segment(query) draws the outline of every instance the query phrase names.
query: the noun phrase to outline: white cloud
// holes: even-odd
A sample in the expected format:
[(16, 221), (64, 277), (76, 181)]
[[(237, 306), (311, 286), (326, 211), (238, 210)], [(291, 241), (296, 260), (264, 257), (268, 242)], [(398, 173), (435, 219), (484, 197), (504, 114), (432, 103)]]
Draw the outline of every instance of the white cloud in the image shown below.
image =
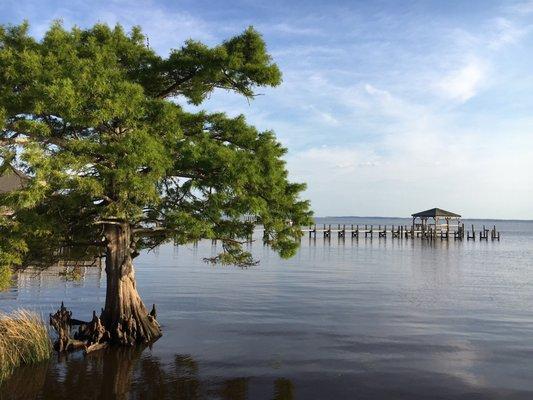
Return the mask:
[[(498, 137), (488, 140), (481, 134), (470, 133), (466, 130), (447, 136), (440, 129), (436, 131), (399, 132), (392, 141), (389, 137), (372, 144), (366, 143), (337, 146), (316, 147), (304, 151), (291, 153), (287, 159), (292, 180), (308, 182), (306, 197), (313, 199), (313, 207), (322, 215), (376, 215), (405, 216), (414, 210), (435, 207), (441, 207), (459, 211), (467, 217), (522, 218), (531, 217), (529, 199), (533, 198), (533, 186), (525, 184), (523, 171), (533, 171), (533, 159), (522, 149), (531, 145), (531, 139), (523, 139), (521, 132), (509, 134), (503, 139)], [(457, 126), (449, 125), (448, 129), (457, 131)]]
[(436, 88), (446, 97), (461, 102), (465, 102), (474, 97), (486, 82), (488, 75), (488, 66), (486, 62), (476, 57), (470, 57), (472, 58), (460, 67), (452, 71), (436, 83)]
[(389, 103), (392, 101), (392, 97), (390, 93), (387, 91), (378, 89), (372, 85), (367, 83), (368, 84), (364, 84), (364, 88), (367, 93), (377, 98), (383, 103)]
[[(381, 215), (406, 216), (412, 211), (436, 206), (456, 210), (469, 217), (518, 217), (531, 216), (527, 199), (533, 198), (533, 186), (519, 183), (524, 180), (524, 171), (533, 171), (533, 160), (524, 149), (532, 146), (533, 134), (533, 120), (499, 121), (497, 117), (471, 125), (460, 112), (436, 102), (420, 104), (369, 83), (347, 86), (334, 85), (322, 75), (314, 74), (311, 81), (318, 87), (311, 89), (328, 98), (335, 98), (338, 103), (350, 107), (350, 113), (344, 109), (335, 117), (339, 120), (338, 131), (341, 135), (331, 140), (331, 145), (318, 145), (290, 152), (287, 158), (291, 179), (308, 182), (306, 197), (311, 199), (319, 215)], [(368, 130), (373, 139), (358, 140), (360, 133)], [(341, 129), (355, 130), (352, 137)], [(507, 207), (497, 206), (504, 200)]]

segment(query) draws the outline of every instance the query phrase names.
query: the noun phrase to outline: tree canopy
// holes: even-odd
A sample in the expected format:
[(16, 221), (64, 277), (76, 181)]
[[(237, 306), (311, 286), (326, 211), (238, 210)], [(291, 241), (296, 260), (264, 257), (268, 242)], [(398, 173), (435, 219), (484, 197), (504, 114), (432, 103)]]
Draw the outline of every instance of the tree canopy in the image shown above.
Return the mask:
[[(309, 202), (298, 199), (304, 184), (289, 182), (283, 156), (286, 152), (271, 131), (260, 132), (241, 116), (233, 118), (223, 113), (187, 112), (179, 101), (199, 105), (216, 89), (229, 90), (253, 99), (256, 87), (280, 85), (282, 74), (268, 53), (261, 35), (251, 28), (213, 48), (191, 39), (164, 58), (148, 46), (140, 27), (127, 32), (119, 25), (113, 28), (100, 23), (88, 29), (67, 29), (55, 22), (41, 40), (33, 39), (26, 23), (19, 26), (0, 26), (0, 143), (1, 173), (11, 163), (30, 177), (23, 189), (0, 196), (0, 207), (13, 211), (0, 217), (0, 264), (15, 267), (53, 262), (61, 247), (82, 246), (106, 246), (102, 226), (117, 221), (126, 222), (131, 229), (133, 258), (142, 250), (168, 242), (182, 244), (204, 238), (221, 240), (224, 250), (216, 260), (226, 263), (247, 264), (253, 260), (241, 247), (242, 240), (251, 234), (255, 224), (263, 225), (265, 242), (284, 257), (294, 255), (301, 235), (300, 225), (310, 223)], [(254, 221), (244, 220), (243, 216), (254, 216)]]

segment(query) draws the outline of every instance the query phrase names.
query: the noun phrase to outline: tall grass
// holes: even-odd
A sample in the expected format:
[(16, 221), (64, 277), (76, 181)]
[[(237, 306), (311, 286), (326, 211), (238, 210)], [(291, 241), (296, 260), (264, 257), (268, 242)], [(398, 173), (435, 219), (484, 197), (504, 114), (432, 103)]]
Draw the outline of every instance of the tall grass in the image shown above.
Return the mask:
[(10, 315), (0, 315), (0, 382), (6, 379), (12, 372), (16, 368), (23, 365), (28, 365), (40, 362), (48, 359), (51, 357), (53, 349), (47, 326), (40, 316), (32, 312), (24, 310), (19, 310)]
[(11, 269), (7, 266), (0, 266), (0, 291), (7, 289), (11, 284), (12, 282), (12, 273)]

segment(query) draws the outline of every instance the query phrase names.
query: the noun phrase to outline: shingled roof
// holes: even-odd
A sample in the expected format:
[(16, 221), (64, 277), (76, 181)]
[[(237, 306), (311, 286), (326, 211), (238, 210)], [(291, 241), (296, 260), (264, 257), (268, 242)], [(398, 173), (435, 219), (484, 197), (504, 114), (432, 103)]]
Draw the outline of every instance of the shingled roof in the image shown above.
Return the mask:
[(25, 174), (11, 166), (10, 166), (4, 174), (0, 176), (0, 194), (18, 190), (24, 187), (28, 178)]
[(412, 214), (412, 217), (421, 217), (425, 218), (430, 217), (430, 218), (441, 217), (457, 217), (455, 218), (461, 217), (461, 215), (454, 213), (438, 208), (435, 208), (431, 209), (414, 214)]

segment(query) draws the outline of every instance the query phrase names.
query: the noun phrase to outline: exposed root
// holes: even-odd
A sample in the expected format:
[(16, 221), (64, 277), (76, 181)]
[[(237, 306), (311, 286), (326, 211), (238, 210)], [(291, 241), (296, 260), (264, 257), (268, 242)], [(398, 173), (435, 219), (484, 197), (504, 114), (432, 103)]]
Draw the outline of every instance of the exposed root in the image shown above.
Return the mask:
[[(106, 348), (112, 343), (116, 343), (121, 345), (132, 346), (138, 343), (144, 343), (149, 342), (148, 338), (156, 339), (160, 337), (159, 325), (155, 319), (156, 314), (155, 305), (150, 313), (146, 316), (145, 321), (141, 320), (137, 321), (132, 317), (115, 327), (115, 337), (105, 326), (102, 319), (93, 311), (92, 321), (88, 322), (72, 319), (72, 313), (61, 302), (61, 306), (55, 314), (50, 314), (50, 324), (58, 334), (58, 338), (54, 344), (54, 348), (59, 352), (65, 352), (83, 350), (86, 354)], [(73, 326), (79, 326), (73, 337), (71, 335)]]
[(74, 350), (82, 347), (83, 342), (71, 338), (70, 334), (72, 322), (71, 315), (72, 317), (72, 312), (67, 310), (64, 306), (64, 303), (62, 302), (60, 307), (54, 315), (50, 314), (50, 324), (56, 331), (58, 335), (58, 339), (54, 344), (54, 348), (59, 352)]

